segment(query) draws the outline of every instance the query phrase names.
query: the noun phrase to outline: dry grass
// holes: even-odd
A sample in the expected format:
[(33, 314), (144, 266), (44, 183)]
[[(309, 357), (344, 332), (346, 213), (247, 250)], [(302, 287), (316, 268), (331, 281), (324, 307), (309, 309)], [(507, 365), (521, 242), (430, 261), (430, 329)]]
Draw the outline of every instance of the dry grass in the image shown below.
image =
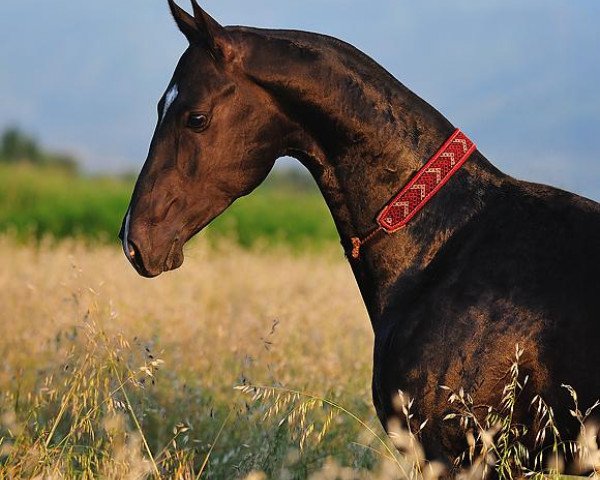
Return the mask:
[[(0, 322), (2, 326), (0, 382), (0, 478), (192, 478), (436, 479), (445, 472), (443, 466), (425, 461), (418, 432), (401, 429), (411, 417), (411, 399), (399, 392), (397, 406), (399, 421), (389, 425), (390, 439), (383, 432), (371, 407), (370, 384), (372, 332), (351, 273), (339, 251), (300, 256), (284, 251), (247, 251), (230, 244), (216, 250), (199, 241), (192, 246), (183, 269), (151, 281), (139, 278), (126, 263), (117, 247), (91, 247), (75, 242), (33, 246), (19, 245), (7, 238), (0, 238)], [(569, 451), (579, 458), (581, 470), (600, 470), (600, 451), (595, 439), (598, 429), (585, 423), (594, 406), (580, 406), (572, 389), (573, 413), (583, 427), (579, 443), (563, 444), (554, 423), (552, 410), (538, 397), (535, 402), (540, 443), (548, 436), (551, 449), (535, 459), (534, 470), (529, 469), (533, 455), (521, 443), (527, 427), (514, 423), (512, 414), (527, 379), (520, 376), (519, 359), (523, 352), (517, 345), (500, 404), (482, 419), (474, 414), (469, 392), (447, 392), (455, 412), (448, 419), (462, 424), (470, 447), (459, 463), (467, 466), (457, 472), (459, 478), (481, 478), (485, 472), (495, 471), (502, 479), (522, 475), (539, 478), (560, 472), (563, 453)]]
[[(190, 249), (183, 269), (151, 281), (137, 277), (116, 247), (87, 247), (77, 242), (64, 242), (57, 246), (19, 246), (5, 238), (0, 240), (0, 322), (2, 326), (0, 382), (2, 400), (4, 468), (20, 468), (31, 474), (52, 471), (54, 475), (108, 469), (117, 473), (123, 461), (111, 449), (128, 448), (138, 451), (143, 465), (153, 471), (152, 458), (158, 463), (174, 453), (185, 451), (184, 465), (213, 477), (232, 478), (259, 469), (276, 478), (284, 471), (300, 478), (319, 468), (330, 455), (346, 466), (370, 468), (378, 456), (366, 448), (347, 446), (358, 438), (362, 428), (349, 419), (337, 418), (328, 437), (299, 456), (296, 442), (276, 420), (262, 422), (260, 407), (246, 406), (244, 396), (233, 388), (245, 382), (285, 385), (333, 399), (349, 407), (380, 431), (371, 406), (369, 386), (372, 351), (372, 332), (353, 279), (339, 251), (303, 257), (284, 252), (250, 252), (228, 244), (218, 252), (197, 241)], [(7, 457), (20, 433), (31, 460)], [(84, 448), (103, 450), (93, 459)], [(218, 442), (211, 445), (232, 410)], [(174, 428), (178, 431), (175, 447), (172, 442)], [(109, 433), (116, 428), (122, 438)]]

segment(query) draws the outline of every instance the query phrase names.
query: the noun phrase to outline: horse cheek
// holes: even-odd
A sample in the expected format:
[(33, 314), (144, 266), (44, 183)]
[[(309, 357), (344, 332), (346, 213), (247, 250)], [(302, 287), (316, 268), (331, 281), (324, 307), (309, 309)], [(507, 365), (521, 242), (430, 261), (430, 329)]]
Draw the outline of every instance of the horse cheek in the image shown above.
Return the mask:
[(187, 177), (191, 179), (195, 179), (197, 175), (199, 163), (200, 163), (200, 158), (198, 157), (194, 157), (189, 160), (185, 166), (185, 173)]

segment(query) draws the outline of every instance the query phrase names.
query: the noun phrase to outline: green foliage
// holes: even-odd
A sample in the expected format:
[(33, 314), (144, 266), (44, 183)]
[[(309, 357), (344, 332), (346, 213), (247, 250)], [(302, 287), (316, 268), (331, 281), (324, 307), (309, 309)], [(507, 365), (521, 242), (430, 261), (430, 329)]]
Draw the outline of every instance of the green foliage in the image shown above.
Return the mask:
[(58, 239), (74, 236), (84, 237), (93, 240), (107, 241), (116, 239), (120, 218), (126, 207), (128, 200), (127, 185), (120, 181), (112, 179), (94, 179), (80, 178), (63, 170), (47, 167), (34, 167), (30, 165), (0, 165), (0, 230), (10, 232), (23, 240), (48, 236)]
[[(122, 219), (127, 207), (133, 187), (133, 180), (104, 177), (82, 177), (65, 170), (44, 166), (37, 167), (30, 164), (0, 164), (0, 232), (11, 232), (20, 240), (39, 239), (47, 236), (57, 239), (77, 237), (96, 242), (116, 242)], [(321, 247), (336, 240), (337, 236), (331, 217), (323, 200), (312, 183), (306, 181), (305, 177), (293, 174), (276, 173), (267, 182), (249, 197), (240, 199), (207, 229), (207, 234), (214, 242), (223, 236), (232, 237), (244, 246), (285, 244), (294, 248)]]
[(10, 128), (3, 133), (0, 142), (0, 158), (7, 162), (14, 162), (27, 160), (35, 161), (42, 155), (37, 144), (33, 139), (23, 134), (16, 128)]
[(0, 162), (9, 163), (29, 163), (37, 165), (48, 165), (63, 169), (69, 172), (77, 172), (77, 162), (75, 158), (67, 154), (44, 151), (38, 144), (36, 140), (15, 127), (11, 127), (6, 130), (0, 138)]
[(319, 247), (337, 240), (337, 235), (329, 212), (322, 197), (315, 191), (302, 191), (275, 183), (267, 183), (250, 196), (239, 200), (209, 227), (209, 234), (213, 239), (222, 236), (233, 236), (240, 245), (249, 247), (258, 243), (267, 245), (284, 244), (294, 247), (306, 248), (312, 246)]

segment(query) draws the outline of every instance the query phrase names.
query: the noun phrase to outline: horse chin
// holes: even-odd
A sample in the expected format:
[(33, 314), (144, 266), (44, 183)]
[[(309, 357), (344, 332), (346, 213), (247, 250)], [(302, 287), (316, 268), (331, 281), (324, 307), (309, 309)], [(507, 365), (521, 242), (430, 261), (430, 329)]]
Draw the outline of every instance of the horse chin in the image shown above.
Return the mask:
[(155, 268), (139, 266), (135, 266), (137, 273), (142, 276), (149, 279), (157, 277), (163, 273), (170, 271), (175, 270), (182, 266), (184, 259), (183, 253), (168, 257), (165, 261), (163, 265)]
[(182, 266), (184, 260), (183, 247), (177, 240), (172, 245), (166, 258), (163, 265), (163, 272), (175, 270)]
[(174, 257), (166, 262), (164, 268), (163, 272), (175, 270), (181, 267), (184, 261), (184, 257), (182, 253), (181, 254)]
[(145, 278), (150, 279), (158, 277), (160, 274), (164, 272), (165, 271), (161, 269), (159, 270), (141, 270), (136, 268), (137, 273), (141, 276)]

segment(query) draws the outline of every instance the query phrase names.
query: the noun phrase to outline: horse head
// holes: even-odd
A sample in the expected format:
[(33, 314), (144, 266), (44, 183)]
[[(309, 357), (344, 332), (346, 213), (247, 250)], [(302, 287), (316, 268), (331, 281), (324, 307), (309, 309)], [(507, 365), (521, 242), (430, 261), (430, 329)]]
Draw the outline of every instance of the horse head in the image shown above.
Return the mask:
[(127, 258), (141, 275), (151, 277), (180, 266), (183, 261), (183, 245), (238, 198), (251, 192), (265, 179), (277, 158), (283, 154), (281, 141), (285, 120), (265, 91), (243, 75), (242, 66), (243, 48), (228, 31), (214, 20), (193, 1), (194, 16), (189, 14), (169, 0), (170, 9), (177, 24), (189, 43), (158, 106), (158, 119), (147, 159), (139, 176), (119, 235)]

